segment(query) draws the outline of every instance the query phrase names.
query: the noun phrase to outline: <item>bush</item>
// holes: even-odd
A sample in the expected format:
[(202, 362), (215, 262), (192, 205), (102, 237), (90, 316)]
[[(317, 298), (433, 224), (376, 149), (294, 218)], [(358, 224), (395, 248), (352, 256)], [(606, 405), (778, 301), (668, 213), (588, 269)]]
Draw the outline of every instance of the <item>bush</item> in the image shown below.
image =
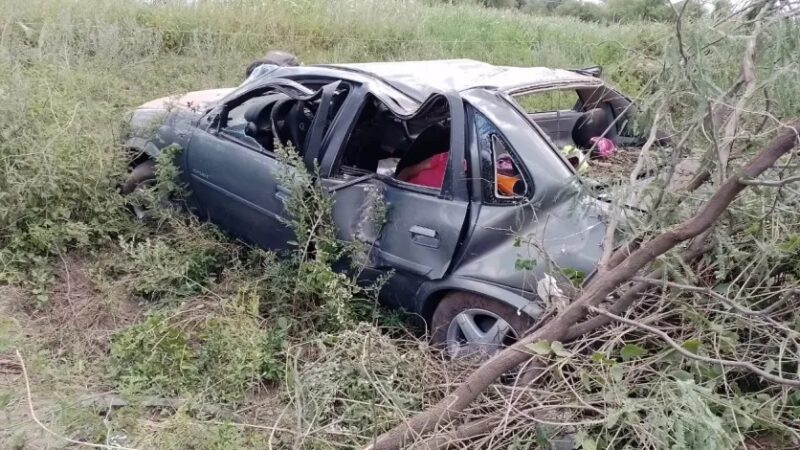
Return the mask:
[(237, 404), (243, 400), (246, 390), (263, 381), (279, 381), (283, 375), (282, 346), (286, 330), (280, 321), (274, 321), (272, 327), (265, 329), (257, 314), (257, 303), (246, 307), (227, 304), (215, 311), (212, 307), (204, 308), (199, 304), (182, 309), (153, 314), (145, 321), (121, 331), (112, 340), (109, 374), (119, 389), (130, 395), (147, 394), (172, 396), (179, 395), (194, 395), (207, 400), (228, 404)]

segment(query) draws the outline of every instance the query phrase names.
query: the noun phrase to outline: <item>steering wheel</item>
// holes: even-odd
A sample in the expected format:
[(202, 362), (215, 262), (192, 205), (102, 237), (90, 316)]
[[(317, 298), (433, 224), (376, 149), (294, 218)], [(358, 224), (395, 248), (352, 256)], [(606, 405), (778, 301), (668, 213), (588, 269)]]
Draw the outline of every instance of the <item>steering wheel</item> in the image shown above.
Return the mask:
[(306, 140), (313, 118), (313, 114), (306, 114), (306, 110), (307, 102), (303, 101), (296, 101), (294, 105), (289, 109), (286, 121), (291, 140), (295, 148), (301, 155), (305, 152)]
[(292, 106), (294, 102), (290, 99), (285, 99), (277, 101), (272, 110), (270, 116), (271, 127), (275, 137), (281, 145), (287, 145), (291, 137), (288, 132), (288, 125), (286, 117), (288, 111)]

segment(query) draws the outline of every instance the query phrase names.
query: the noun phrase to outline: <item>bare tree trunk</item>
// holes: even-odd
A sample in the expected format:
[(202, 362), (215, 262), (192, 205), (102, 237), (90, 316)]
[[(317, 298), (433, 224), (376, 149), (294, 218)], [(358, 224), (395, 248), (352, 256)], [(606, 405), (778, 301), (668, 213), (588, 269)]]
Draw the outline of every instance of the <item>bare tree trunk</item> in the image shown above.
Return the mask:
[[(449, 395), (432, 407), (420, 413), (378, 437), (375, 443), (367, 448), (373, 450), (386, 450), (403, 448), (417, 436), (431, 431), (440, 425), (455, 419), (489, 386), (499, 377), (531, 357), (526, 345), (542, 340), (561, 341), (570, 336), (570, 330), (586, 317), (588, 308), (597, 305), (622, 284), (629, 282), (642, 269), (675, 246), (707, 231), (726, 210), (730, 204), (747, 185), (741, 180), (755, 178), (774, 165), (779, 158), (793, 149), (797, 143), (800, 124), (799, 120), (780, 130), (776, 137), (738, 172), (729, 177), (694, 215), (682, 223), (642, 244), (616, 265), (589, 282), (581, 296), (544, 326), (496, 355), (482, 365)], [(627, 307), (632, 305), (639, 286), (635, 285)], [(587, 328), (583, 332), (592, 331)]]

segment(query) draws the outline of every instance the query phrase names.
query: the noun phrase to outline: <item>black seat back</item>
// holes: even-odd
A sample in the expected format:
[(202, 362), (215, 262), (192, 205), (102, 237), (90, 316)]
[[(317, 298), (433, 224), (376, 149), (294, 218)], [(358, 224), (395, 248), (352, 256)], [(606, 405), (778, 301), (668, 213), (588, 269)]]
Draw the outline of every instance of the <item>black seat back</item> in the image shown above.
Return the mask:
[(595, 108), (587, 111), (579, 117), (574, 126), (572, 132), (572, 138), (575, 145), (580, 148), (584, 149), (588, 149), (592, 147), (591, 139), (603, 136), (611, 123), (608, 112), (601, 108)]
[(422, 131), (413, 142), (409, 148), (401, 158), (395, 170), (395, 174), (408, 167), (421, 162), (434, 155), (449, 151), (450, 141), (450, 129), (437, 123)]

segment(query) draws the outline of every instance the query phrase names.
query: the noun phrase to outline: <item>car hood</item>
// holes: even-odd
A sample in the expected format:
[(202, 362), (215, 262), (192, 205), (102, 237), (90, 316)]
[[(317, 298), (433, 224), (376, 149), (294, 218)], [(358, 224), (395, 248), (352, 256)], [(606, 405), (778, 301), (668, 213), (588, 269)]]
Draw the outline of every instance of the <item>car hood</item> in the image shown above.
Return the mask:
[(202, 113), (212, 106), (225, 96), (234, 90), (234, 88), (220, 88), (190, 92), (182, 95), (176, 95), (159, 98), (148, 102), (138, 107), (137, 109), (152, 110), (159, 110), (168, 111), (176, 108), (193, 112)]

